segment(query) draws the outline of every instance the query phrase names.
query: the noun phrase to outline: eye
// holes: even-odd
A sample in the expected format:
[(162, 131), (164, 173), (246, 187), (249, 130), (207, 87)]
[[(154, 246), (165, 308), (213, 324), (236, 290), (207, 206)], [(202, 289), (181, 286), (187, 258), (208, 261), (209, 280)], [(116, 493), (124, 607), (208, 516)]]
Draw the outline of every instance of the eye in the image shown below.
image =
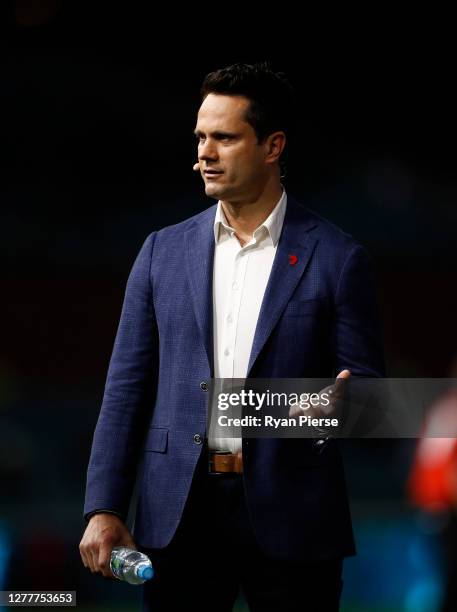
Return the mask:
[(224, 144), (230, 144), (234, 142), (235, 142), (236, 138), (234, 135), (229, 134), (225, 135), (223, 134), (219, 136), (218, 140)]

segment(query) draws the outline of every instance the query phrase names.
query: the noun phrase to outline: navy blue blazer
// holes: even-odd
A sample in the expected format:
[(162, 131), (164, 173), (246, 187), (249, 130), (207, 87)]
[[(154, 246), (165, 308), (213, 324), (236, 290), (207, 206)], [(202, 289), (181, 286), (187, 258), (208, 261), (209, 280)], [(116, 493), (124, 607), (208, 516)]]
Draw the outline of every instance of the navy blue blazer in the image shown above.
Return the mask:
[[(180, 521), (202, 445), (199, 438), (205, 438), (208, 394), (203, 383), (213, 377), (212, 286), (214, 243), (213, 227), (216, 205), (183, 222), (150, 234), (139, 252), (128, 279), (121, 317), (109, 368), (101, 411), (95, 432), (87, 477), (85, 513), (107, 508), (126, 517), (138, 468), (143, 465), (134, 533), (138, 546), (161, 549), (170, 542)], [(289, 195), (283, 228), (259, 316), (249, 362), (248, 376), (262, 378), (328, 378), (347, 368), (356, 376), (379, 377), (385, 372), (376, 311), (374, 285), (369, 259), (362, 247), (335, 226), (300, 205)], [(258, 542), (266, 553), (277, 558), (313, 560), (348, 556), (355, 552), (342, 463), (336, 442), (331, 440), (320, 454), (310, 439), (244, 439), (243, 443), (244, 481), (249, 512)], [(290, 265), (289, 254), (297, 257), (296, 265)]]

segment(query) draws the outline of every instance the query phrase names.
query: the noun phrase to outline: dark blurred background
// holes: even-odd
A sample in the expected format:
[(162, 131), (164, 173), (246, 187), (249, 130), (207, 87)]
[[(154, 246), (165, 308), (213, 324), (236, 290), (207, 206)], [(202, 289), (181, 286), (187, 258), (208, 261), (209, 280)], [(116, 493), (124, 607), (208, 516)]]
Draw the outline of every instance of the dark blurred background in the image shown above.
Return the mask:
[[(19, 0), (2, 5), (1, 117), (0, 162), (2, 277), (0, 368), (0, 589), (76, 589), (83, 610), (135, 609), (137, 590), (93, 577), (80, 566), (77, 546), (84, 526), (81, 517), (86, 466), (128, 273), (142, 242), (151, 231), (182, 220), (211, 205), (192, 166), (196, 158), (193, 131), (201, 82), (207, 72), (237, 61), (269, 60), (274, 68), (285, 72), (298, 91), (299, 125), (290, 146), (285, 187), (308, 206), (337, 224), (369, 249), (375, 265), (390, 377), (447, 377), (455, 354), (457, 185), (455, 99), (452, 74), (453, 50), (445, 35), (432, 42), (426, 30), (417, 46), (395, 49), (387, 31), (372, 40), (368, 25), (359, 44), (344, 30), (337, 39), (325, 29), (313, 38), (309, 21), (298, 27), (295, 14), (272, 15), (269, 27), (212, 6), (198, 8), (191, 22), (173, 5), (168, 20), (147, 3), (72, 2)], [(435, 610), (442, 587), (441, 560), (437, 537), (443, 519), (420, 516), (407, 502), (405, 488), (414, 442), (368, 440), (347, 445), (347, 472), (360, 555), (346, 563), (345, 611)]]

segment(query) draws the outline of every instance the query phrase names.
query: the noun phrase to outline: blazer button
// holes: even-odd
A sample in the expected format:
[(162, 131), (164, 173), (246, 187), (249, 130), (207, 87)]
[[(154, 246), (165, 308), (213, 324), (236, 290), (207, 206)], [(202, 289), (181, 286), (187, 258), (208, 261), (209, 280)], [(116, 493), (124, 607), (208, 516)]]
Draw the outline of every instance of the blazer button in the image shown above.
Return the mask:
[(208, 386), (207, 382), (203, 381), (200, 384), (200, 386), (201, 390), (206, 391), (208, 390)]
[(193, 440), (195, 444), (202, 444), (202, 436), (200, 434), (196, 434), (193, 436)]

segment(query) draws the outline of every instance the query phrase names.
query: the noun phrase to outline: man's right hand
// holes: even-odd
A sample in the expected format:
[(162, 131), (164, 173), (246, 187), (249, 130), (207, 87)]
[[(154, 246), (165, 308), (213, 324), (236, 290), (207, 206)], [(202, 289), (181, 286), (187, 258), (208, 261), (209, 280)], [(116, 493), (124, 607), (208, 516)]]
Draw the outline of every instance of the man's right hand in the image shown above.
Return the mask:
[(91, 517), (79, 546), (81, 556), (84, 566), (88, 568), (94, 573), (100, 572), (104, 577), (113, 577), (110, 567), (110, 557), (112, 549), (117, 546), (123, 546), (136, 549), (136, 546), (131, 534), (122, 520), (117, 516), (113, 514), (100, 512)]

